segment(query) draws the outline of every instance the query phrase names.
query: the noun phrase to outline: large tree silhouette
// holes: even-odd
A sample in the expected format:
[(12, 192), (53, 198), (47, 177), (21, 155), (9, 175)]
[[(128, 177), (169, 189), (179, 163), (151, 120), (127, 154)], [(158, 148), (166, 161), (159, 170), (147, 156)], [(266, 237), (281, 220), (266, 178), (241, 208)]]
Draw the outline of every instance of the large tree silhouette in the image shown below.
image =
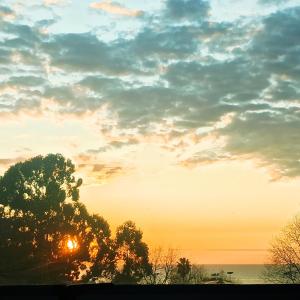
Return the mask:
[[(72, 162), (59, 154), (50, 154), (44, 157), (38, 156), (10, 167), (0, 180), (0, 280), (8, 282), (19, 283), (64, 282), (68, 280), (78, 280), (85, 271), (97, 258), (98, 270), (97, 277), (105, 276), (107, 272), (113, 272), (114, 261), (107, 262), (112, 250), (109, 225), (104, 219), (96, 215), (89, 215), (84, 205), (78, 201), (79, 197), (79, 187), (83, 181), (74, 177), (75, 168)], [(98, 254), (100, 248), (102, 256)]]
[(26, 284), (39, 283), (62, 283), (79, 280), (83, 282), (92, 281), (92, 282), (111, 281), (122, 283), (139, 283), (143, 277), (151, 272), (151, 267), (148, 260), (148, 247), (142, 240), (142, 232), (138, 230), (133, 222), (129, 221), (118, 227), (115, 239), (112, 239), (109, 225), (104, 218), (96, 214), (89, 214), (85, 206), (79, 202), (79, 190), (82, 180), (74, 178), (75, 168), (73, 163), (59, 154), (50, 154), (46, 156), (38, 156), (10, 167), (0, 179), (0, 283)]

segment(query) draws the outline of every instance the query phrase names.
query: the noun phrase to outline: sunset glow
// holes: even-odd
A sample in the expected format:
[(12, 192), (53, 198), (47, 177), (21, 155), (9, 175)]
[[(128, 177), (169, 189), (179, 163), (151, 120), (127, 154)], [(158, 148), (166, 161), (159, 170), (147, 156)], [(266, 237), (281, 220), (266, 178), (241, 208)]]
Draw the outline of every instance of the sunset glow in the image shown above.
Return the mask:
[(76, 250), (78, 246), (76, 241), (72, 240), (68, 240), (67, 243), (67, 248), (71, 251), (75, 250), (75, 248)]

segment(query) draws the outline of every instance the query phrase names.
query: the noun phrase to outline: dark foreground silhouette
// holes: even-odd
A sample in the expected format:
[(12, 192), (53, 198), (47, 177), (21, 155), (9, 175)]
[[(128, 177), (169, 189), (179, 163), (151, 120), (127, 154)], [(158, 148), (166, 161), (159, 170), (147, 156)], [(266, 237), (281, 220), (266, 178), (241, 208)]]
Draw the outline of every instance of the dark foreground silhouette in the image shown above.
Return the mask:
[(131, 285), (95, 284), (88, 284), (86, 285), (74, 285), (66, 286), (61, 285), (43, 286), (20, 286), (0, 287), (1, 299), (26, 299), (43, 299), (63, 299), (67, 300), (102, 299), (126, 299), (135, 300), (148, 298), (147, 299), (173, 300), (176, 299), (232, 299), (230, 300), (241, 299), (296, 299), (300, 292), (300, 285)]

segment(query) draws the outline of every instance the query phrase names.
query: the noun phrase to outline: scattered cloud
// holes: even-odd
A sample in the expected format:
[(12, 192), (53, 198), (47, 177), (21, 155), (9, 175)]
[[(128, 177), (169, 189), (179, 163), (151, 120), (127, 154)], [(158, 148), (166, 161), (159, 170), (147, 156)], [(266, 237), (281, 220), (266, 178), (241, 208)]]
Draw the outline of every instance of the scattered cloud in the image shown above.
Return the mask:
[(166, 17), (167, 17), (173, 20), (188, 20), (200, 22), (207, 18), (208, 16), (209, 11), (210, 7), (209, 2), (205, 0), (167, 0), (166, 3)]
[(111, 179), (122, 174), (124, 174), (125, 170), (122, 166), (115, 165), (115, 163), (100, 164), (98, 163), (88, 163), (84, 164), (79, 164), (78, 167), (78, 171), (85, 174), (85, 178), (86, 176), (89, 184), (90, 183), (94, 182), (100, 184), (105, 183), (106, 181)]
[(138, 10), (130, 9), (126, 8), (115, 2), (109, 1), (103, 1), (101, 2), (94, 2), (90, 4), (90, 7), (97, 10), (102, 10), (108, 13), (113, 14), (124, 16), (133, 17), (137, 17), (142, 15), (144, 13), (140, 10)]
[(86, 153), (81, 153), (74, 157), (75, 161), (77, 165), (77, 169), (80, 174), (85, 174), (86, 180), (85, 184), (93, 184), (91, 183), (101, 184), (107, 182), (107, 181), (128, 171), (128, 168), (121, 164), (115, 161), (107, 160), (102, 158), (97, 155), (99, 153), (84, 152)]
[(27, 159), (23, 157), (17, 157), (15, 158), (0, 158), (0, 165), (2, 166), (9, 167), (9, 166), (25, 160)]
[(0, 22), (1, 20), (1, 19), (6, 20), (13, 20), (15, 17), (15, 13), (11, 8), (4, 6), (0, 5)]

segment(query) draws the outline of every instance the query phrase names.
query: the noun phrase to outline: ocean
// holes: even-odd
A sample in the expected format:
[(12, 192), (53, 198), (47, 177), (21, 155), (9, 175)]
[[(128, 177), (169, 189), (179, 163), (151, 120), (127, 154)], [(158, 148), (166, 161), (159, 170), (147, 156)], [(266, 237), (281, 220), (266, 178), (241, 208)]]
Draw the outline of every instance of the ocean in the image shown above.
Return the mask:
[(265, 283), (263, 279), (262, 280), (261, 275), (264, 269), (264, 265), (251, 265), (242, 265), (240, 264), (236, 265), (226, 264), (224, 265), (221, 264), (217, 265), (203, 265), (205, 268), (209, 276), (213, 273), (219, 273), (222, 269), (225, 273), (228, 272), (234, 272), (231, 276), (231, 278), (241, 284), (263, 284)]

